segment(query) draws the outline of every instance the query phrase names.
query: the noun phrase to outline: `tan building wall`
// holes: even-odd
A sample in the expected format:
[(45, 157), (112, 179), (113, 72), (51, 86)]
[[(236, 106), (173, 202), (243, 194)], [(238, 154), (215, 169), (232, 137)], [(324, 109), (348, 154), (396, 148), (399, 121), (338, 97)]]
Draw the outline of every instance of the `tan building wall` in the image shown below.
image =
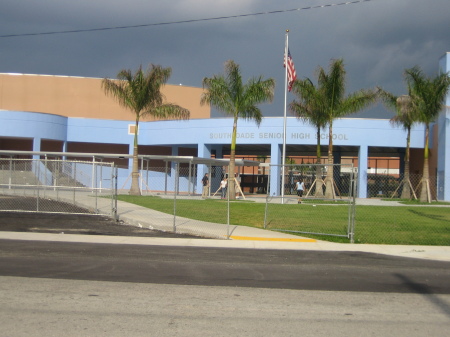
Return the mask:
[[(0, 74), (0, 109), (18, 111), (40, 112), (54, 114), (69, 117), (74, 117), (117, 120), (135, 120), (132, 112), (120, 106), (114, 98), (106, 96), (101, 86), (102, 79), (94, 78), (17, 74)], [(190, 110), (191, 119), (197, 119), (210, 118), (210, 106), (200, 106), (200, 97), (204, 89), (200, 88), (172, 85), (166, 85), (162, 91), (168, 102), (179, 105)], [(142, 121), (153, 120), (148, 118)]]

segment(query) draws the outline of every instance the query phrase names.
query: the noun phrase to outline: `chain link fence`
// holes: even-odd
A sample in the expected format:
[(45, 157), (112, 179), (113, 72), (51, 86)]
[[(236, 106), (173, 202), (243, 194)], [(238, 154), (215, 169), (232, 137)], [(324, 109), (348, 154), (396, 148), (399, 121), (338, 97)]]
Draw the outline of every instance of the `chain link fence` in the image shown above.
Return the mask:
[[(126, 176), (122, 181), (122, 189), (116, 199), (117, 169), (110, 163), (37, 159), (16, 159), (0, 158), (0, 210), (7, 211), (82, 213), (87, 212), (107, 215), (139, 227), (204, 237), (225, 239), (233, 236), (236, 224), (331, 241), (380, 244), (450, 245), (450, 218), (449, 205), (421, 204), (400, 204), (405, 187), (403, 177), (369, 176), (368, 185), (370, 199), (355, 199), (357, 173), (351, 165), (315, 165), (307, 164), (263, 167), (258, 174), (240, 174), (236, 179), (239, 186), (235, 196), (237, 200), (231, 200), (228, 188), (222, 190), (221, 181), (226, 177), (227, 167), (217, 167), (177, 164), (172, 167), (155, 167), (139, 172), (143, 195), (138, 197), (129, 196), (126, 187)], [(417, 194), (421, 177), (411, 174), (411, 198)], [(202, 196), (203, 187), (201, 179), (205, 171), (209, 173), (209, 184), (206, 195)], [(303, 195), (298, 196), (296, 184), (300, 179), (304, 185)], [(432, 195), (436, 196), (435, 179), (431, 178)]]
[(60, 213), (87, 213), (102, 214), (116, 218), (116, 169), (113, 164), (109, 163), (74, 161), (39, 159), (16, 159), (0, 158), (0, 211), (18, 211)]
[[(367, 178), (367, 195), (370, 199), (374, 197), (383, 198), (417, 199), (420, 197), (422, 183), (422, 175), (414, 174), (409, 174), (409, 179), (402, 174), (396, 176), (377, 174), (369, 174)], [(435, 176), (430, 176), (429, 179), (430, 194), (432, 200), (437, 200), (437, 180)]]
[[(356, 180), (354, 168), (350, 165), (326, 165), (303, 164), (299, 165), (285, 165), (284, 169), (280, 166), (270, 166), (270, 170), (275, 170), (284, 176), (284, 190), (281, 197), (268, 194), (266, 203), (264, 228), (272, 230), (296, 234), (305, 234), (319, 236), (335, 236), (353, 240), (354, 228)], [(279, 182), (283, 182), (282, 176)], [(269, 182), (269, 186), (275, 186)]]
[(371, 244), (414, 245), (427, 245), (450, 246), (450, 206), (446, 205), (423, 205), (405, 204), (394, 201), (380, 201), (375, 203), (369, 199), (363, 199), (358, 201), (356, 214), (355, 243)]
[[(206, 197), (202, 197), (201, 177), (198, 168), (180, 168), (165, 176), (148, 172), (149, 180), (145, 184), (154, 188), (145, 190), (139, 202), (143, 207), (140, 211), (136, 225), (151, 228), (179, 233), (218, 238), (232, 238), (236, 225), (248, 226), (329, 241), (382, 244), (450, 245), (450, 214), (448, 205), (415, 205), (401, 204), (398, 196), (402, 194), (401, 178), (381, 177), (375, 185), (371, 179), (368, 184), (376, 189), (390, 187), (383, 190), (385, 195), (362, 199), (356, 198), (357, 171), (350, 165), (319, 165), (303, 164), (280, 166), (266, 166), (263, 174), (250, 175), (242, 174), (237, 178), (240, 187), (237, 191), (237, 200), (231, 200), (228, 193), (223, 194), (219, 183), (227, 171), (226, 167), (209, 168), (210, 185)], [(299, 179), (305, 184), (303, 194), (299, 198), (296, 184)], [(412, 190), (416, 188), (421, 178), (412, 176)], [(127, 217), (127, 211), (119, 204), (120, 216)], [(154, 168), (154, 172), (162, 172), (162, 168)], [(148, 175), (144, 172), (142, 178)]]
[(357, 206), (356, 221), (355, 242), (360, 243), (383, 244), (406, 244), (429, 245), (441, 245), (446, 246), (450, 245), (450, 205), (437, 203), (437, 179), (434, 175), (429, 177), (429, 194), (433, 202), (424, 204), (418, 203), (423, 185), (422, 175), (410, 174), (406, 177), (402, 174), (396, 176), (377, 174), (369, 174), (367, 184), (368, 199), (360, 200)]
[[(202, 196), (203, 187), (199, 170), (199, 165), (185, 165), (176, 162), (173, 166), (159, 167), (151, 167), (140, 171), (140, 186), (142, 186), (142, 196), (138, 197), (129, 196), (127, 190), (119, 189), (118, 215), (120, 219), (139, 227), (153, 229), (181, 234), (186, 234), (204, 237), (225, 239), (229, 237), (231, 231), (229, 223), (229, 208), (226, 201), (221, 198), (222, 194), (220, 187), (221, 181), (225, 175), (226, 167), (206, 167), (202, 168), (208, 173), (208, 183), (206, 196)], [(141, 207), (132, 207), (122, 200), (135, 203)], [(192, 201), (200, 202), (193, 207)], [(218, 205), (217, 201), (221, 201)]]
[[(202, 189), (201, 182), (201, 176), (199, 179), (199, 167), (202, 165), (191, 165), (183, 163), (174, 163), (174, 166), (156, 167), (150, 167), (140, 170), (140, 180), (139, 184), (143, 195), (155, 196), (158, 195), (171, 195), (176, 191), (178, 195), (185, 195), (194, 196), (200, 194)], [(203, 171), (208, 173), (209, 184), (208, 197), (213, 195), (217, 191), (220, 186), (220, 182), (227, 172), (227, 167), (217, 166), (205, 167)], [(125, 185), (123, 183), (121, 190)], [(129, 182), (128, 178), (125, 183)]]

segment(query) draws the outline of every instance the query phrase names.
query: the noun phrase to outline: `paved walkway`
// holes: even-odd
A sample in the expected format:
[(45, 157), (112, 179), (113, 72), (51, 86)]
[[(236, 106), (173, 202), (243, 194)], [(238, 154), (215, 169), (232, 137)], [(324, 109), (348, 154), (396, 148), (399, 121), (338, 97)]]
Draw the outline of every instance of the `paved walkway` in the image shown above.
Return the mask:
[(320, 241), (308, 242), (290, 241), (276, 234), (271, 237), (266, 233), (262, 236), (258, 236), (262, 232), (254, 233), (241, 240), (201, 239), (196, 239), (131, 237), (61, 234), (27, 233), (15, 232), (0, 232), (0, 239), (42, 241), (95, 243), (110, 244), (145, 245), (196, 247), (256, 249), (294, 250), (299, 251), (303, 250), (318, 251), (343, 251), (362, 252), (388, 255), (411, 258), (446, 261), (450, 262), (450, 247), (446, 246), (420, 246), (386, 245), (350, 244), (343, 244)]

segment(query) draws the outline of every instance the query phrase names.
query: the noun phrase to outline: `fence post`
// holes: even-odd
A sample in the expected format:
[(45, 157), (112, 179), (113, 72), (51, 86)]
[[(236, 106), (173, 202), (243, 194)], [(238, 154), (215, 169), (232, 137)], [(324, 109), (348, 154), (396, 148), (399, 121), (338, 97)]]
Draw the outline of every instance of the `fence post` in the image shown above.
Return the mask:
[(95, 160), (93, 163), (93, 173), (94, 171), (93, 178), (94, 186), (93, 186), (95, 193), (94, 191), (95, 201), (95, 213), (99, 214), (98, 209), (98, 198), (97, 173), (97, 166)]
[(167, 195), (168, 183), (168, 169), (169, 171), (168, 165), (168, 161), (165, 161), (165, 181), (164, 194)]
[(48, 183), (47, 179), (48, 177), (48, 173), (49, 169), (48, 168), (47, 155), (45, 155), (44, 160), (44, 197), (46, 196), (46, 192)]
[(58, 189), (59, 178), (63, 170), (63, 164), (60, 159), (56, 163), (56, 170), (54, 176), (54, 182), (53, 180), (54, 189), (56, 192), (56, 200), (59, 200), (59, 187)]
[(92, 175), (91, 184), (92, 192), (94, 192), (94, 185), (95, 169), (95, 156), (93, 156), (92, 163), (92, 170), (91, 177)]
[(265, 206), (264, 223), (264, 228), (265, 230), (267, 226), (268, 210), (268, 205), (270, 194), (270, 172), (269, 172), (267, 181), (267, 185), (266, 202)]
[(230, 190), (227, 185), (226, 195), (227, 193), (227, 239), (230, 239), (230, 234), (231, 236), (230, 229), (230, 194)]
[(350, 224), (350, 243), (354, 243), (355, 227), (356, 206), (357, 181), (358, 181), (357, 177), (358, 173), (358, 168), (356, 168), (352, 167), (352, 173), (351, 177), (352, 183), (351, 182), (352, 189), (351, 187), (352, 197), (351, 215)]
[(8, 189), (12, 189), (12, 174), (13, 170), (12, 165), (12, 157), (10, 157), (9, 174), (9, 182)]
[[(37, 179), (36, 183), (37, 189), (36, 208), (36, 211), (39, 212), (39, 204), (40, 190), (39, 185), (40, 167), (40, 162), (38, 162), (37, 165)], [(33, 163), (35, 163), (35, 160), (33, 160)]]
[(189, 162), (188, 177), (188, 195), (191, 196), (192, 174), (192, 161)]
[(144, 166), (144, 160), (142, 157), (141, 162), (139, 174), (139, 188), (142, 194), (143, 188), (143, 180), (142, 173), (144, 169), (143, 164)]
[(178, 175), (179, 163), (177, 162), (176, 161), (175, 166), (176, 170), (175, 171), (174, 191), (174, 198), (173, 223), (173, 232), (176, 233), (176, 197), (178, 193)]
[(102, 183), (103, 179), (103, 161), (102, 164), (100, 166), (100, 170), (99, 185), (99, 189), (100, 193), (102, 193), (102, 189), (103, 187)]
[(149, 164), (150, 160), (148, 158), (146, 161), (147, 168), (146, 166), (146, 185), (147, 195), (150, 191), (149, 184)]
[(78, 163), (74, 162), (74, 170), (73, 175), (74, 179), (73, 196), (73, 205), (75, 205), (75, 201), (76, 185), (76, 174), (77, 164)]
[(115, 167), (114, 163), (112, 163), (112, 181), (111, 179), (112, 187), (111, 185), (113, 195), (112, 200), (112, 214), (115, 220), (118, 221), (117, 198), (118, 178), (118, 167)]

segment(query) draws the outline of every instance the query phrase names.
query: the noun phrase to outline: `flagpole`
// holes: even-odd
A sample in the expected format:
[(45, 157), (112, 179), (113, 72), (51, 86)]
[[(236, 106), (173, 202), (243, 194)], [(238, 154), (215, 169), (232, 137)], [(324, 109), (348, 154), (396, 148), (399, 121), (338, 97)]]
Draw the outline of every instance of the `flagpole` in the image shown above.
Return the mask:
[(286, 109), (287, 105), (288, 75), (288, 37), (289, 29), (287, 29), (285, 36), (285, 51), (284, 55), (285, 75), (285, 94), (284, 107), (283, 130), (283, 136), (282, 159), (282, 169), (281, 190), (282, 204), (284, 204), (285, 184), (285, 174), (286, 152), (286, 145), (287, 113)]

